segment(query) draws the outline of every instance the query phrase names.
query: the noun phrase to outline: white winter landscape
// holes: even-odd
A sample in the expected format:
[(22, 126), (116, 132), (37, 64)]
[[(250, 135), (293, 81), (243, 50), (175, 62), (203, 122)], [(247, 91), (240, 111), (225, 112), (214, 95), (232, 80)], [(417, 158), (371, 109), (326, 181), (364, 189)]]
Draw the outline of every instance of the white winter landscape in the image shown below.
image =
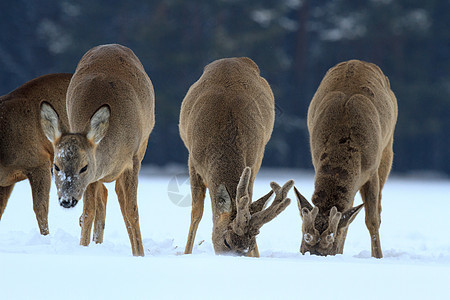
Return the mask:
[[(426, 179), (391, 176), (383, 190), (381, 240), (384, 258), (379, 260), (370, 257), (370, 238), (364, 222), (364, 210), (360, 213), (350, 227), (343, 254), (332, 257), (321, 257), (299, 254), (301, 222), (293, 190), (289, 194), (293, 202), (280, 216), (263, 227), (257, 240), (261, 258), (215, 256), (211, 242), (212, 220), (210, 199), (206, 196), (204, 217), (199, 227), (192, 256), (183, 254), (190, 218), (190, 207), (184, 202), (174, 204), (190, 192), (187, 176), (175, 170), (144, 170), (140, 177), (138, 200), (141, 230), (146, 257), (133, 257), (128, 237), (114, 190), (114, 184), (107, 184), (109, 192), (104, 242), (83, 247), (79, 245), (80, 229), (78, 220), (82, 209), (82, 202), (72, 209), (64, 209), (57, 204), (56, 187), (52, 184), (49, 220), (50, 236), (40, 236), (32, 206), (31, 190), (27, 181), (17, 183), (0, 223), (0, 299), (450, 299), (450, 181), (445, 179)], [(256, 179), (254, 192), (255, 198), (269, 191), (269, 183), (273, 180), (281, 184), (291, 178), (295, 180), (297, 188), (309, 199), (313, 191), (313, 174), (301, 171), (266, 170), (261, 170)], [(358, 194), (354, 204), (362, 203)]]

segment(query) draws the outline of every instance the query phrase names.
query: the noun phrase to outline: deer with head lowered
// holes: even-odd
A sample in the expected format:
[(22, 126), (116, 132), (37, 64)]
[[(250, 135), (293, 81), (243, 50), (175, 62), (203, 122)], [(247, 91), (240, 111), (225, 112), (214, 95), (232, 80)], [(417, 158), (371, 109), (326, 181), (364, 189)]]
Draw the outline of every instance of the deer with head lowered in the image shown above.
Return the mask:
[[(271, 192), (252, 203), (253, 183), (261, 165), (265, 146), (269, 140), (274, 126), (274, 96), (266, 80), (260, 76), (259, 68), (251, 59), (244, 57), (221, 59), (213, 62), (206, 66), (200, 79), (191, 86), (182, 103), (179, 128), (181, 137), (189, 152), (189, 168), (192, 197), (192, 208), (191, 221), (185, 253), (191, 253), (198, 225), (202, 217), (206, 190), (208, 187), (212, 203), (213, 221), (213, 246), (217, 254), (231, 253), (240, 255), (259, 256), (256, 240), (257, 235), (262, 226), (280, 214), (290, 204), (290, 199), (286, 198), (288, 191), (293, 185), (293, 180), (289, 181), (282, 187), (272, 181)], [(268, 208), (264, 208), (274, 191), (276, 195), (274, 201)]]
[(94, 47), (83, 56), (78, 65), (67, 91), (66, 104), (70, 128), (66, 128), (48, 102), (41, 105), (41, 121), (45, 134), (55, 147), (55, 157), (54, 161), (55, 179), (60, 205), (66, 208), (74, 207), (84, 194), (83, 214), (80, 218), (81, 232), (80, 244), (85, 246), (89, 245), (92, 225), (95, 222), (93, 240), (97, 243), (102, 243), (105, 223), (105, 210), (107, 198), (107, 190), (103, 183), (116, 181), (115, 188), (131, 244), (133, 256), (144, 256), (139, 223), (137, 200), (138, 175), (149, 137), (154, 125), (154, 90), (151, 82), (139, 60), (130, 49), (120, 45), (114, 44)]
[(49, 232), (48, 221), (49, 195), (51, 183), (51, 169), (54, 153), (52, 145), (45, 136), (40, 123), (40, 106), (43, 101), (47, 101), (55, 108), (55, 112), (60, 118), (64, 127), (68, 124), (65, 105), (65, 96), (72, 74), (61, 73), (45, 75), (32, 80), (6, 95), (0, 97), (0, 220), (13, 190), (15, 183), (28, 178), (31, 186), (33, 202), (33, 207), (41, 234), (46, 236)]
[[(302, 239), (300, 251), (318, 255), (329, 255), (342, 254), (349, 225), (364, 205), (365, 213), (365, 222), (371, 236), (371, 253), (373, 257), (382, 258), (382, 253), (379, 234), (381, 206), (381, 192), (391, 169), (393, 157), (393, 138), (397, 115), (397, 100), (390, 88), (389, 80), (376, 65), (358, 60), (350, 60), (339, 64), (329, 70), (322, 81), (309, 106), (307, 122), (310, 138), (310, 144), (315, 174), (315, 189), (312, 198), (313, 206), (294, 187), (302, 220)], [(353, 207), (354, 197), (359, 190), (364, 204)]]

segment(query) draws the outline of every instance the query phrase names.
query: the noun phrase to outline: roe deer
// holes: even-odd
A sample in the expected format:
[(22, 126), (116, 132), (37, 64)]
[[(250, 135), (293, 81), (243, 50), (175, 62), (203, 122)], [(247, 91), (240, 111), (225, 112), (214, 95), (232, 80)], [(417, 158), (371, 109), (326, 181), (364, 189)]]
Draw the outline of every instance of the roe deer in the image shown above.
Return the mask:
[(0, 220), (5, 208), (15, 183), (28, 178), (32, 189), (33, 207), (41, 234), (46, 236), (49, 232), (48, 219), (49, 195), (51, 183), (51, 169), (54, 153), (53, 147), (45, 136), (40, 123), (40, 106), (43, 101), (47, 101), (54, 107), (64, 126), (68, 124), (65, 105), (65, 96), (72, 74), (61, 73), (45, 75), (30, 81), (8, 94), (0, 97)]
[[(206, 66), (203, 74), (198, 81), (191, 86), (182, 103), (179, 128), (181, 137), (189, 152), (189, 168), (192, 197), (192, 210), (191, 221), (185, 253), (191, 253), (198, 225), (202, 217), (206, 190), (208, 187), (212, 203), (213, 221), (213, 244), (216, 253), (231, 253), (259, 257), (255, 238), (261, 227), (282, 212), (291, 201), (285, 198), (294, 181), (288, 181), (282, 188), (272, 181), (271, 186), (273, 190), (252, 204), (253, 183), (262, 161), (265, 146), (269, 140), (274, 126), (274, 96), (266, 80), (260, 76), (259, 68), (251, 59), (243, 57), (221, 59), (213, 62)], [(276, 196), (271, 206), (264, 210), (264, 208), (274, 190)]]
[[(397, 101), (390, 87), (389, 80), (375, 64), (354, 60), (350, 60), (339, 64), (329, 70), (322, 81), (309, 106), (307, 122), (310, 135), (310, 144), (315, 174), (315, 188), (312, 200), (314, 207), (294, 188), (298, 200), (298, 204), (303, 223), (302, 228), (303, 235), (300, 251), (318, 255), (329, 255), (342, 254), (348, 227), (364, 204), (365, 212), (365, 221), (371, 237), (371, 255), (380, 259), (382, 255), (379, 233), (381, 206), (381, 191), (386, 181), (391, 168), (393, 157), (393, 138), (397, 115)], [(364, 203), (353, 208), (354, 198), (359, 189)]]
[(115, 188), (131, 244), (133, 256), (144, 255), (139, 223), (137, 200), (138, 175), (149, 137), (154, 125), (154, 90), (151, 82), (139, 60), (131, 50), (121, 45), (114, 44), (94, 47), (83, 56), (79, 63), (68, 88), (66, 102), (70, 130), (64, 127), (50, 105), (43, 103), (41, 110), (41, 121), (47, 137), (54, 145), (56, 154), (54, 159), (55, 177), (60, 205), (66, 208), (75, 206), (84, 194), (83, 214), (80, 218), (81, 232), (80, 244), (85, 246), (89, 244), (92, 225), (95, 219), (93, 240), (97, 243), (102, 243), (105, 223), (105, 209), (107, 197), (107, 190), (103, 183), (116, 181)]

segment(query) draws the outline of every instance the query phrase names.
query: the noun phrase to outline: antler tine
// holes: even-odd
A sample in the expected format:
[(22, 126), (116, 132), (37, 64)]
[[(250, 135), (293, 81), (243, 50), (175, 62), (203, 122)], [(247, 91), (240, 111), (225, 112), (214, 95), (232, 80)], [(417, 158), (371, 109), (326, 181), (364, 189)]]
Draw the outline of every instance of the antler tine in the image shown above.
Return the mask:
[(284, 199), (286, 198), (287, 194), (294, 184), (294, 182), (293, 180), (289, 180), (281, 187), (275, 182), (271, 182), (271, 184), (270, 184), (272, 189), (275, 193), (276, 195), (272, 205), (280, 202)]
[(250, 179), (251, 173), (251, 171), (250, 167), (245, 167), (240, 178), (237, 188), (236, 199), (238, 200), (244, 196), (248, 194), (248, 187)]
[(334, 205), (330, 212), (329, 223), (329, 227), (328, 227), (331, 231), (332, 232), (336, 232), (339, 222), (342, 216), (342, 213), (337, 211), (337, 209)]

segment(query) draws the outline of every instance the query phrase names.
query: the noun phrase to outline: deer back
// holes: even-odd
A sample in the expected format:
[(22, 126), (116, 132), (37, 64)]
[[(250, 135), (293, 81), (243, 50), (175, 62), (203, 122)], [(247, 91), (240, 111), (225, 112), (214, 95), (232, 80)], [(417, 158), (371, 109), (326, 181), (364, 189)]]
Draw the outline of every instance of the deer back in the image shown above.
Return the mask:
[(192, 85), (183, 101), (180, 116), (180, 135), (190, 153), (190, 158), (195, 165), (196, 169), (207, 182), (208, 187), (212, 188), (220, 182), (230, 184), (229, 191), (234, 194), (242, 171), (247, 166), (251, 167), (252, 173), (256, 175), (260, 167), (265, 145), (269, 141), (274, 123), (274, 96), (266, 80), (260, 76), (259, 68), (251, 59), (243, 57), (241, 58), (228, 58), (215, 61), (205, 67), (203, 74), (197, 82)]
[(0, 102), (0, 166), (22, 171), (22, 173), (32, 169), (46, 164), (50, 167), (53, 157), (53, 147), (44, 134), (41, 128), (40, 117), (40, 104), (45, 101), (51, 104), (55, 109), (61, 120), (62, 126), (68, 127), (68, 121), (65, 106), (65, 96), (72, 74), (61, 73), (41, 76), (26, 83), (10, 93), (1, 97)]
[(120, 45), (114, 44), (94, 47), (85, 54), (80, 61), (67, 91), (67, 110), (69, 117), (70, 131), (76, 133), (83, 133), (93, 114), (102, 106), (107, 105), (110, 110), (109, 126), (106, 134), (98, 146), (96, 153), (104, 168), (117, 164), (117, 159), (122, 158), (125, 163), (131, 163), (131, 158), (140, 151), (145, 151), (143, 148), (154, 125), (154, 93), (153, 86), (142, 65), (137, 57), (130, 49)]

